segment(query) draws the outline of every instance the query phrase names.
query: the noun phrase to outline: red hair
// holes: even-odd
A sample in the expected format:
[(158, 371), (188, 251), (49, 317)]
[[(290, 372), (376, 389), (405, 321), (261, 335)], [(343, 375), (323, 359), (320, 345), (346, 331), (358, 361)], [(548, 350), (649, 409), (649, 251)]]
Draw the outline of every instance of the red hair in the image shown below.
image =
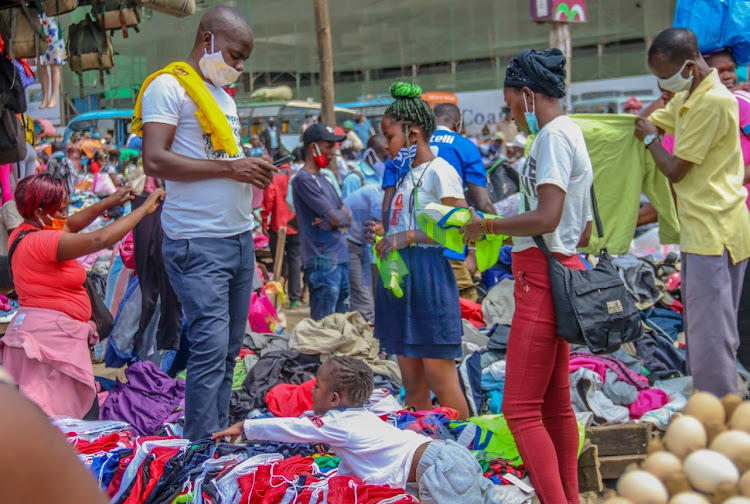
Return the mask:
[(25, 219), (34, 219), (34, 210), (41, 208), (43, 212), (50, 215), (60, 210), (61, 207), (69, 195), (67, 186), (63, 180), (55, 177), (48, 173), (42, 173), (26, 177), (19, 182), (15, 190), (14, 197), (19, 214)]

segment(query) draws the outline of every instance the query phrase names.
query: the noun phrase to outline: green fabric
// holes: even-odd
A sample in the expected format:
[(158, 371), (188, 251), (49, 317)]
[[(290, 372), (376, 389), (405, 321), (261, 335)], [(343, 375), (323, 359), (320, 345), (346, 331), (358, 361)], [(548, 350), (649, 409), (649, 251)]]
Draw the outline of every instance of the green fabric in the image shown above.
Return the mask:
[(140, 157), (141, 152), (135, 149), (125, 148), (120, 148), (120, 161), (126, 161), (132, 158), (136, 158)]
[[(467, 422), (453, 421), (448, 425), (453, 428), (469, 423), (474, 424), (481, 428), (474, 440), (473, 453), (476, 457), (480, 455), (492, 454), (492, 458), (500, 458), (515, 466), (523, 464), (522, 460), (515, 442), (504, 416), (500, 415), (485, 415), (469, 418)], [(585, 439), (585, 427), (581, 422), (577, 422), (579, 441), (578, 454), (582, 450)]]
[(194, 491), (187, 492), (189, 493), (178, 495), (172, 502), (172, 504), (181, 504), (194, 502)]
[(232, 390), (240, 390), (247, 376), (248, 372), (245, 366), (243, 358), (236, 361), (233, 377)]
[(381, 260), (377, 253), (376, 245), (383, 237), (376, 237), (373, 247), (373, 253), (376, 259), (376, 264), (385, 288), (392, 291), (397, 298), (403, 297), (403, 292), (401, 285), (403, 282), (403, 277), (407, 275), (409, 271), (407, 266), (400, 254), (397, 250), (393, 250), (386, 258)]
[(187, 370), (186, 369), (182, 371), (174, 378), (184, 381), (186, 380), (187, 373)]
[(340, 458), (336, 456), (324, 455), (315, 455), (314, 460), (319, 469), (335, 469), (339, 466), (340, 462)]
[[(668, 180), (658, 169), (643, 143), (634, 136), (635, 116), (627, 114), (573, 114), (569, 116), (582, 130), (594, 173), (594, 185), (608, 251), (613, 254), (623, 254), (628, 252), (635, 232), (641, 192), (645, 193), (658, 213), (660, 243), (665, 244), (678, 244), (680, 235), (676, 208)], [(589, 246), (581, 250), (590, 253), (598, 253), (602, 245), (593, 222), (592, 234)], [(527, 156), (536, 136), (528, 136), (525, 152)]]
[[(456, 208), (431, 202), (417, 214), (417, 222), (419, 226), (431, 239), (449, 249), (459, 253), (464, 253), (464, 235), (458, 229), (471, 220), (471, 211), (467, 208)], [(476, 242), (476, 260), (479, 271), (485, 271), (497, 263), (502, 244), (509, 237), (502, 235), (486, 235), (480, 240)], [(484, 217), (488, 219), (496, 219), (500, 217), (490, 214), (485, 214)], [(442, 228), (439, 223), (447, 215), (449, 215)]]
[[(569, 117), (582, 129), (593, 168), (595, 189), (607, 247), (610, 253), (617, 254), (628, 253), (636, 226), (641, 194), (643, 191), (658, 213), (661, 244), (679, 244), (679, 226), (676, 209), (668, 180), (657, 168), (653, 159), (642, 142), (634, 136), (635, 117), (627, 114), (574, 114)], [(594, 225), (590, 245), (584, 250), (590, 253), (597, 253), (602, 244)]]

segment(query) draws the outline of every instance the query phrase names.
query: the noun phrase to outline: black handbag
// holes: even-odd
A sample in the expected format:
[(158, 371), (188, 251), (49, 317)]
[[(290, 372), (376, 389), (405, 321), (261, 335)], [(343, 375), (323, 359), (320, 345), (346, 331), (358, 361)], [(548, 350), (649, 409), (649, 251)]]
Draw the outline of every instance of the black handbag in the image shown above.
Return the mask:
[[(535, 236), (534, 240), (538, 248), (544, 252), (548, 259), (548, 269), (559, 335), (571, 344), (584, 345), (594, 354), (612, 353), (625, 343), (634, 342), (642, 337), (642, 328), (640, 315), (631, 296), (627, 291), (605, 246), (599, 251), (599, 261), (596, 267), (590, 270), (572, 270), (567, 268), (551, 253), (541, 236)], [(591, 194), (594, 217), (599, 237), (603, 238), (604, 234), (594, 190), (592, 185)]]

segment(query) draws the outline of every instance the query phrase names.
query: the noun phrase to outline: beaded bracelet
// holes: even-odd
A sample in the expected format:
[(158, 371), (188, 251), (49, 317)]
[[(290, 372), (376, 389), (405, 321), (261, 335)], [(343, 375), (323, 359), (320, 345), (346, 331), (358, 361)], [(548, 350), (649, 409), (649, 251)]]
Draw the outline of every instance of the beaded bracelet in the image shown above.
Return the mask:
[(481, 224), (480, 226), (482, 231), (485, 235), (489, 234), (489, 232), (487, 224), (487, 220), (488, 219), (484, 218), (481, 220)]

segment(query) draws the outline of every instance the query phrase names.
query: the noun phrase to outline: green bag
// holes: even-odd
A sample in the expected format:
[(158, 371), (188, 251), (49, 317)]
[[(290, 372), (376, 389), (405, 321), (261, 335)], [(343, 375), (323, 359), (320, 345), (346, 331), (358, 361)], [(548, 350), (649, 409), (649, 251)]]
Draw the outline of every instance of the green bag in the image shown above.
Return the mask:
[[(457, 208), (430, 202), (426, 207), (417, 213), (417, 222), (421, 230), (437, 243), (458, 253), (465, 253), (464, 235), (458, 229), (470, 221), (471, 213), (469, 209), (464, 207)], [(503, 235), (487, 235), (480, 240), (476, 242), (476, 260), (479, 271), (484, 271), (497, 264), (499, 253), (503, 243), (508, 237)], [(483, 218), (492, 219), (500, 218), (496, 215), (479, 213)]]
[(383, 237), (376, 237), (373, 246), (373, 253), (375, 257), (378, 270), (385, 288), (392, 291), (397, 298), (403, 297), (403, 292), (401, 285), (403, 282), (403, 277), (407, 275), (409, 271), (407, 266), (400, 254), (397, 250), (393, 250), (386, 258), (381, 260), (376, 251), (376, 245)]

